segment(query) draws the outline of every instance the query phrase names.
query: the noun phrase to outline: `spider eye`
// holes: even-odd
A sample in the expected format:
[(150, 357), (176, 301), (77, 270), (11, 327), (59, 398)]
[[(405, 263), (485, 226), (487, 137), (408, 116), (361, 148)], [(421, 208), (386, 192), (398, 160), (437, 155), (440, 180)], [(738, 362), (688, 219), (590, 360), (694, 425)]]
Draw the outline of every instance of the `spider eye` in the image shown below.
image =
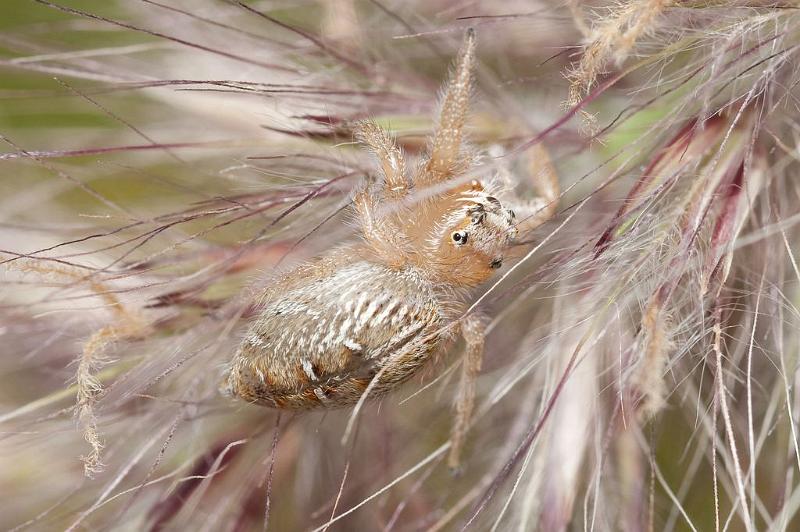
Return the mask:
[(465, 231), (457, 231), (452, 234), (452, 239), (456, 244), (460, 246), (466, 244), (468, 237), (468, 233)]

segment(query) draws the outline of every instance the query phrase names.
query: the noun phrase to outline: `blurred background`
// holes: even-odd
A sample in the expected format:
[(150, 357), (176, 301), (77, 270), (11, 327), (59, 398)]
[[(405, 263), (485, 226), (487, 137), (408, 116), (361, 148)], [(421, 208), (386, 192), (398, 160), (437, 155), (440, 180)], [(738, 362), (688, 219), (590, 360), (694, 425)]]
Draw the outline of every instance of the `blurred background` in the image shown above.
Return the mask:
[[(158, 0), (121, 1), (5, 0), (0, 4), (0, 528), (14, 530), (650, 530), (790, 530), (800, 527), (800, 454), (797, 437), (798, 266), (798, 53), (800, 22), (794, 3), (754, 2), (405, 1), (373, 0), (290, 1)], [(370, 117), (393, 132), (410, 160), (424, 154), (450, 64), (468, 27), (477, 29), (479, 61), (468, 129), (471, 143), (482, 154), (476, 176), (514, 175), (520, 197), (534, 197), (546, 152), (562, 186), (555, 217), (525, 238), (518, 259), (474, 295), (491, 319), (477, 406), (459, 477), (445, 463), (462, 344), (457, 344), (405, 387), (360, 411), (283, 413), (222, 398), (216, 387), (270, 277), (358, 235), (349, 210), (351, 192), (375, 169), (367, 153), (353, 142), (352, 122)]]

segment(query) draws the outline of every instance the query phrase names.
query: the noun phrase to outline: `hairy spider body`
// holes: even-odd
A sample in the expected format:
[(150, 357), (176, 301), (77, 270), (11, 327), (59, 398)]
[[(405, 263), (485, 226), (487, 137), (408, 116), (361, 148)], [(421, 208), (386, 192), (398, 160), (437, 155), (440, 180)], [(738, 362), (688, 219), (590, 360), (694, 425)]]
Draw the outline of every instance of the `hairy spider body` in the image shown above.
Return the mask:
[(227, 394), (260, 405), (291, 410), (355, 405), (366, 393), (370, 398), (382, 396), (413, 376), (430, 360), (436, 358), (459, 332), (465, 340), (464, 366), (456, 400), (450, 463), (455, 468), (474, 403), (474, 385), (482, 360), (484, 329), (480, 316), (464, 315), (466, 294), (493, 275), (518, 232), (533, 229), (553, 214), (559, 186), (552, 171), (536, 186), (542, 197), (525, 203), (497, 199), (506, 192), (492, 180), (467, 179), (475, 155), (462, 142), (470, 91), (475, 49), (474, 33), (469, 30), (445, 92), (438, 122), (427, 159), (415, 170), (413, 179), (407, 176), (403, 155), (391, 136), (371, 121), (358, 123), (355, 137), (375, 154), (383, 177), (368, 184), (354, 196), (354, 208), (364, 241), (338, 248), (272, 282), (262, 297), (258, 315), (228, 367), (221, 389)]
[(373, 378), (380, 373), (372, 387), (371, 396), (382, 395), (408, 379), (452, 336), (443, 327), (455, 317), (454, 310), (441, 302), (453, 299), (447, 288), (438, 288), (413, 269), (393, 269), (359, 256), (358, 249), (344, 248), (307, 265), (276, 284), (282, 289), (263, 304), (260, 316), (247, 334), (230, 370), (231, 393), (253, 403), (280, 408), (304, 409), (347, 406), (357, 403)]

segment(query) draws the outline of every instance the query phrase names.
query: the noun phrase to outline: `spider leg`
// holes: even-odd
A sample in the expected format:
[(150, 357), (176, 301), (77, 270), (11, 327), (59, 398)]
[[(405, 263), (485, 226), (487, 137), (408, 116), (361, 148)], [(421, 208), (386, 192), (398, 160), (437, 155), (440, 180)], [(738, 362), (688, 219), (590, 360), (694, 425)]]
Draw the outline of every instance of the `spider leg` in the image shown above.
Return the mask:
[(372, 182), (368, 184), (354, 195), (353, 202), (362, 234), (367, 245), (382, 259), (383, 263), (392, 268), (399, 268), (407, 264), (413, 254), (410, 243), (405, 233), (399, 225), (394, 222), (394, 217), (386, 216), (380, 212), (380, 199)]
[(528, 200), (516, 201), (504, 199), (503, 203), (513, 210), (516, 214), (518, 234), (522, 235), (535, 229), (553, 217), (557, 211), (560, 192), (559, 180), (548, 153), (541, 144), (536, 144), (528, 152), (528, 173), (538, 197)]
[(466, 344), (466, 348), (462, 364), (462, 372), (455, 403), (455, 419), (451, 434), (451, 446), (448, 460), (448, 464), (451, 469), (457, 471), (460, 464), (460, 457), (464, 440), (470, 424), (474, 407), (475, 395), (475, 384), (481, 368), (484, 349), (485, 325), (481, 316), (470, 315), (463, 319), (461, 326), (461, 332)]
[(398, 199), (407, 194), (411, 184), (406, 177), (405, 161), (402, 152), (391, 135), (377, 124), (369, 119), (356, 123), (355, 128), (355, 136), (358, 141), (368, 147), (378, 160), (383, 174), (384, 196), (387, 200)]
[(418, 178), (419, 184), (429, 185), (450, 178), (455, 174), (466, 169), (466, 159), (461, 152), (463, 130), (468, 110), (472, 81), (472, 74), (475, 58), (475, 50), (476, 42), (474, 30), (468, 29), (452, 73), (445, 90), (438, 121), (431, 146), (429, 158)]
[(354, 126), (356, 139), (368, 147), (378, 160), (382, 173), (382, 191), (373, 182), (369, 182), (354, 196), (354, 205), (365, 241), (386, 264), (395, 267), (400, 267), (408, 261), (412, 253), (408, 239), (402, 228), (403, 206), (397, 202), (394, 206), (382, 204), (386, 201), (401, 200), (409, 192), (411, 183), (406, 180), (405, 162), (401, 151), (392, 137), (373, 121), (361, 121)]

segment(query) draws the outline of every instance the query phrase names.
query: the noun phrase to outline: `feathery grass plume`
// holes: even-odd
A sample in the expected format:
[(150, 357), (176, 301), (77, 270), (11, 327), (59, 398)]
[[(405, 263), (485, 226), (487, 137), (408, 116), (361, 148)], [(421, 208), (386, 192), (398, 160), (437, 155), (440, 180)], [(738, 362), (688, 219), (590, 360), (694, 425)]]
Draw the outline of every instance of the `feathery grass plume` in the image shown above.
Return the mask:
[(128, 310), (113, 291), (95, 277), (65, 266), (37, 263), (31, 259), (9, 264), (23, 272), (33, 272), (40, 275), (60, 277), (72, 280), (79, 284), (86, 283), (94, 294), (103, 300), (105, 306), (113, 314), (113, 323), (105, 326), (96, 331), (83, 343), (80, 355), (77, 360), (77, 368), (74, 379), (77, 390), (76, 396), (75, 415), (81, 428), (85, 440), (91, 448), (89, 453), (81, 456), (84, 466), (85, 475), (90, 478), (103, 471), (101, 452), (103, 448), (102, 438), (98, 430), (94, 405), (103, 392), (103, 386), (96, 373), (110, 362), (107, 353), (110, 346), (117, 341), (135, 338), (146, 333), (148, 327), (142, 316)]
[(123, 311), (117, 313), (117, 323), (104, 327), (97, 331), (87, 340), (83, 346), (76, 373), (77, 397), (77, 417), (83, 429), (84, 438), (91, 447), (90, 453), (81, 457), (84, 463), (85, 476), (92, 477), (103, 470), (100, 453), (103, 447), (97, 426), (97, 420), (94, 410), (94, 404), (103, 391), (102, 383), (97, 377), (97, 371), (108, 364), (109, 360), (104, 354), (111, 344), (118, 341), (132, 338), (143, 334), (147, 327), (138, 319)]
[[(800, 374), (798, 124), (800, 13), (792, 4), (738, 0), (730, 2), (548, 2), (366, 1), (323, 2), (148, 0), (141, 2), (21, 0), (0, 5), (0, 528), (15, 530), (330, 530), (796, 530), (800, 525)], [(463, 474), (455, 479), (448, 470), (449, 433), (463, 347), (457, 343), (422, 375), (378, 403), (366, 403), (351, 427), (349, 410), (288, 415), (222, 398), (216, 385), (273, 275), (354, 238), (349, 199), (378, 168), (356, 142), (354, 124), (373, 123), (393, 133), (410, 169), (423, 156), (439, 102), (437, 93), (467, 27), (475, 27), (477, 68), (467, 129), (477, 166), (462, 178), (509, 180), (547, 222), (524, 235), (493, 281), (474, 294), (475, 309), (488, 317), (486, 355), (475, 391), (475, 412), (462, 453)], [(104, 469), (87, 478), (77, 456), (99, 465), (101, 444)], [(582, 133), (581, 112), (597, 119), (591, 139)], [(76, 414), (92, 445), (74, 428)]]
[(641, 399), (638, 410), (644, 419), (651, 418), (664, 407), (667, 388), (664, 379), (664, 369), (668, 362), (670, 353), (674, 347), (669, 337), (669, 317), (665, 316), (656, 292), (643, 313), (640, 336), (640, 359), (636, 366), (631, 381)]
[[(596, 18), (588, 31), (580, 16), (575, 14), (576, 24), (585, 36), (586, 43), (582, 46), (580, 61), (566, 71), (565, 77), (569, 82), (569, 90), (565, 104), (568, 108), (578, 105), (596, 84), (599, 77), (606, 74), (609, 63), (614, 62), (616, 67), (620, 67), (630, 54), (638, 40), (646, 33), (652, 31), (659, 16), (668, 7), (673, 4), (673, 0), (635, 0), (608, 7), (606, 13)], [(591, 134), (595, 132), (596, 120), (594, 116), (582, 109), (582, 115)], [(573, 3), (568, 3), (574, 14), (578, 10)]]

